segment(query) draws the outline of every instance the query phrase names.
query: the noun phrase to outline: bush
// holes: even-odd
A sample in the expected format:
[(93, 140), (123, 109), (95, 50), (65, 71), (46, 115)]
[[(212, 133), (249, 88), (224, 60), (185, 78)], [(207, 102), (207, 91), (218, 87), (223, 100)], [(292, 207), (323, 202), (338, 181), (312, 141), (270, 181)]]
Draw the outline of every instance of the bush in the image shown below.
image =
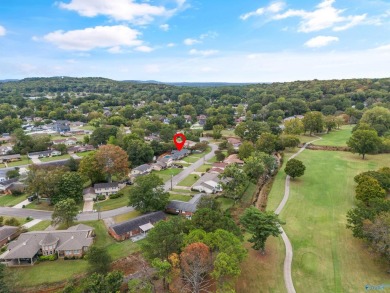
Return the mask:
[(97, 200), (101, 201), (106, 199), (105, 195), (98, 195), (97, 198)]
[(10, 226), (20, 226), (20, 224), (18, 220), (16, 218), (12, 217), (13, 218), (10, 218), (6, 220), (5, 220), (4, 224)]
[(7, 250), (7, 246), (3, 246), (0, 250), (0, 252), (5, 252)]
[(26, 222), (28, 222), (32, 220), (33, 220), (33, 218), (29, 216), (26, 218)]
[(25, 208), (25, 205), (22, 205), (22, 208)]
[(23, 194), (23, 192), (19, 190), (14, 190), (13, 192), (12, 190), (12, 195), (15, 196), (19, 196)]
[(116, 199), (121, 197), (124, 196), (124, 193), (121, 191), (118, 192), (114, 194), (112, 194), (108, 197), (111, 199)]
[(52, 254), (54, 255), (45, 255), (39, 256), (39, 261), (53, 261), (57, 259), (57, 254)]

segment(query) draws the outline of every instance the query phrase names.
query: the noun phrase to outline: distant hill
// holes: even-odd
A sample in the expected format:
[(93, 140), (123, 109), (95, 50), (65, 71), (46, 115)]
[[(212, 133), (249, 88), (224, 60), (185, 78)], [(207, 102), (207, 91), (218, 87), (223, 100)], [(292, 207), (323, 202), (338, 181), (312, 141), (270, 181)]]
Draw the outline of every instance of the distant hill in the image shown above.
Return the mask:
[(234, 86), (242, 86), (246, 85), (255, 84), (256, 83), (239, 83), (219, 82), (163, 82), (152, 80), (143, 81), (139, 80), (125, 80), (122, 82), (140, 83), (145, 84), (163, 84), (176, 86), (189, 87), (213, 87)]
[(6, 79), (4, 80), (0, 80), (0, 83), (4, 83), (9, 82), (18, 81), (18, 79)]

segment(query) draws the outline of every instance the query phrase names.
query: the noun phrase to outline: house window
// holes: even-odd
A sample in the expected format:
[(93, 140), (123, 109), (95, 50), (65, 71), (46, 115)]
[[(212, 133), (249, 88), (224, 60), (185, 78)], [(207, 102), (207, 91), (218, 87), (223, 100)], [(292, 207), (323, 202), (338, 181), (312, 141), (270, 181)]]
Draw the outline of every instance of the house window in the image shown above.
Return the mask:
[(65, 255), (71, 255), (72, 253), (72, 251), (66, 250), (65, 253)]

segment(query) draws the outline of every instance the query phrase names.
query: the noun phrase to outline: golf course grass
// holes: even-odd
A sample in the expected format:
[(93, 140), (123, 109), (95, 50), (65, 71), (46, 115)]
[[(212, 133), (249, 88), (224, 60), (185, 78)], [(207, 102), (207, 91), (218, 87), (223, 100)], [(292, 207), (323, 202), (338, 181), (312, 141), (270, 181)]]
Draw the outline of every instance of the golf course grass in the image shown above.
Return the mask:
[[(287, 222), (284, 228), (292, 243), (294, 253), (292, 271), (292, 277), (297, 292), (306, 292), (308, 288), (315, 288), (315, 292), (363, 292), (365, 284), (382, 284), (388, 281), (385, 265), (367, 251), (363, 242), (352, 237), (351, 231), (346, 228), (346, 212), (355, 205), (354, 193), (355, 183), (352, 177), (364, 171), (371, 170), (390, 165), (390, 155), (370, 155), (367, 160), (362, 160), (356, 155), (346, 152), (316, 151), (306, 150), (296, 158), (303, 161), (306, 167), (305, 175), (291, 182), (290, 198), (281, 214), (281, 219)], [(276, 178), (270, 197), (276, 195), (281, 199), (280, 193), (284, 192), (284, 182), (285, 176), (283, 170)], [(281, 266), (278, 277), (284, 275)], [(274, 203), (270, 202), (269, 209), (274, 207)], [(278, 250), (284, 255), (283, 247)]]
[(347, 146), (346, 141), (348, 140), (352, 133), (351, 132), (354, 126), (355, 125), (343, 125), (339, 130), (337, 129), (333, 130), (328, 134), (323, 135), (321, 140), (319, 140), (313, 143), (315, 145), (339, 146)]

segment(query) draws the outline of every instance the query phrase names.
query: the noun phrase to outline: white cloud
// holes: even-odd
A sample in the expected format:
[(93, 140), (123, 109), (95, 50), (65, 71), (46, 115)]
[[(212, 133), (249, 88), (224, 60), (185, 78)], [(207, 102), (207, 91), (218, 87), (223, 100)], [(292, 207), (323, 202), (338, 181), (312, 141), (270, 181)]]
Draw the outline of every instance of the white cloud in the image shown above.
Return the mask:
[(5, 36), (6, 34), (6, 29), (2, 26), (0, 24), (0, 36)]
[(169, 24), (163, 24), (159, 26), (160, 29), (164, 31), (169, 31), (170, 27), (169, 28)]
[(103, 15), (111, 18), (117, 21), (128, 21), (133, 23), (142, 25), (147, 24), (153, 21), (156, 16), (169, 17), (175, 14), (185, 4), (185, 0), (180, 0), (176, 1), (178, 7), (171, 9), (169, 9), (163, 6), (157, 6), (146, 3), (137, 3), (133, 0), (72, 0), (68, 3), (60, 2), (58, 7), (68, 10), (75, 11), (82, 16), (91, 17), (95, 17), (99, 15)]
[(191, 46), (195, 44), (202, 43), (202, 41), (196, 39), (190, 38), (188, 38), (184, 40), (183, 43), (188, 46)]
[(174, 47), (177, 45), (174, 43), (169, 43), (168, 42), (167, 47)]
[(144, 46), (139, 46), (135, 48), (136, 51), (148, 53), (153, 51), (153, 48), (152, 48), (148, 46), (142, 45)]
[(191, 49), (189, 52), (190, 55), (204, 56), (208, 56), (217, 54), (219, 52), (216, 50), (203, 50)]
[[(363, 22), (366, 18), (366, 14), (361, 15), (357, 15), (341, 16), (346, 11), (343, 9), (337, 9), (333, 7), (334, 0), (324, 0), (319, 4), (317, 5), (315, 10), (311, 11), (290, 9), (283, 13), (274, 15), (272, 18), (274, 20), (278, 20), (285, 19), (291, 17), (297, 17), (301, 18), (299, 26), (298, 31), (303, 32), (311, 32), (331, 28), (336, 31), (344, 30), (355, 26)], [(340, 24), (340, 27), (335, 25)]]
[(386, 51), (390, 52), (390, 44), (386, 44), (388, 45), (383, 45), (375, 48), (372, 50), (379, 51)]
[(336, 42), (340, 39), (338, 37), (330, 36), (318, 36), (313, 38), (312, 38), (309, 40), (304, 44), (306, 47), (313, 48), (317, 48), (326, 46), (334, 42)]
[(285, 6), (285, 3), (281, 1), (277, 1), (279, 2), (274, 2), (269, 5), (266, 7), (262, 7), (257, 9), (257, 10), (241, 15), (240, 17), (242, 20), (246, 20), (252, 17), (256, 16), (260, 16), (267, 13), (277, 13), (283, 10)]
[(209, 32), (202, 34), (199, 36), (199, 39), (203, 40), (204, 39), (208, 38), (215, 39), (218, 35), (218, 33), (214, 31), (209, 31)]
[(93, 28), (88, 28), (81, 30), (76, 30), (64, 32), (65, 31), (56, 31), (48, 34), (43, 37), (44, 40), (54, 44), (58, 47), (65, 50), (88, 51), (97, 48), (110, 48), (120, 46), (126, 46), (130, 47), (135, 46), (140, 46), (143, 42), (137, 39), (139, 32), (124, 25), (118, 25), (116, 26), (97, 26)]
[(119, 46), (115, 46), (110, 48), (107, 50), (108, 52), (114, 54), (118, 54), (123, 53), (122, 48)]

